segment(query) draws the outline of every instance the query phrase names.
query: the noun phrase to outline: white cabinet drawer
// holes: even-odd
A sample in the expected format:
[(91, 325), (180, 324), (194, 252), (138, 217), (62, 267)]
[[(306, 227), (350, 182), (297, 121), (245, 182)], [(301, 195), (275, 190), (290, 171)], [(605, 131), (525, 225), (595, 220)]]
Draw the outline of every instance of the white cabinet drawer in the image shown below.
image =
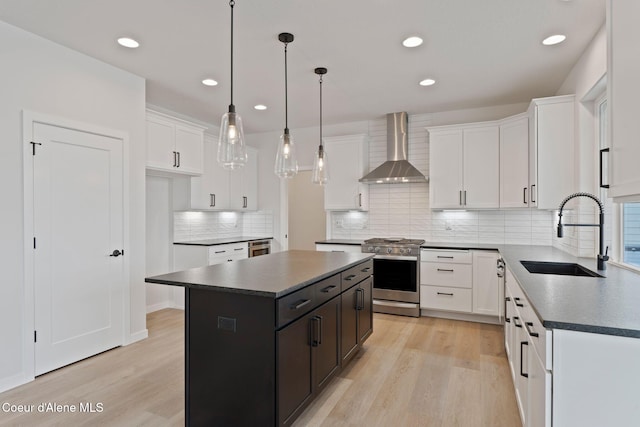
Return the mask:
[(420, 262), (420, 282), (424, 285), (430, 285), (465, 288), (472, 288), (472, 264), (443, 263)]
[(425, 262), (435, 262), (458, 263), (468, 264), (472, 263), (472, 255), (470, 250), (452, 250), (430, 249), (421, 249), (421, 261)]
[(452, 288), (436, 286), (423, 286), (421, 288), (421, 308), (451, 311), (466, 312), (470, 312), (472, 307), (472, 293), (471, 289)]
[(231, 260), (243, 259), (248, 257), (248, 245), (245, 241), (241, 243), (231, 244), (213, 246), (209, 248), (208, 260), (208, 264), (212, 265)]

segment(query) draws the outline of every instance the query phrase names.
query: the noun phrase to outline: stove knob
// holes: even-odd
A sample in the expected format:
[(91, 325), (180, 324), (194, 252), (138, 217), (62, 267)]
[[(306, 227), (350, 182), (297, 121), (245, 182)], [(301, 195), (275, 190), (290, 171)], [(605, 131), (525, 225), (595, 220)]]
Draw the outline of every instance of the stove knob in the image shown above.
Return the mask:
[(407, 254), (409, 250), (408, 248), (401, 248), (400, 251), (401, 255)]
[(380, 247), (375, 247), (374, 251), (375, 253), (379, 253), (380, 251)]
[(373, 246), (369, 246), (367, 249), (368, 252), (372, 252), (374, 251), (374, 247)]
[(387, 253), (390, 254), (391, 254), (393, 249), (391, 248), (387, 248)]

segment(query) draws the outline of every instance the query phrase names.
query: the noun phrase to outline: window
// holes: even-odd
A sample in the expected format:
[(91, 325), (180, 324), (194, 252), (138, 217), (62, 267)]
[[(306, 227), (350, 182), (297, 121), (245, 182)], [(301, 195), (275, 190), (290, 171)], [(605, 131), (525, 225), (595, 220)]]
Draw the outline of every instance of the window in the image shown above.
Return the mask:
[(622, 224), (621, 228), (622, 234), (623, 257), (622, 261), (626, 264), (629, 264), (640, 268), (640, 203), (624, 203), (622, 206)]

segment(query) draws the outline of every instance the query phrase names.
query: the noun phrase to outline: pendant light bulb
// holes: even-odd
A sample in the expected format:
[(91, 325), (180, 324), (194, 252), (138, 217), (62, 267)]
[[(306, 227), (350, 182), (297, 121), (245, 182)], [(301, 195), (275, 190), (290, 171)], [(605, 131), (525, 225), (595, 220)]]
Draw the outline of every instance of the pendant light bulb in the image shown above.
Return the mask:
[(322, 137), (322, 91), (323, 75), (327, 73), (327, 69), (323, 67), (318, 67), (313, 71), (319, 76), (320, 92), (320, 143), (318, 149), (315, 154), (312, 175), (312, 181), (314, 184), (323, 185), (328, 181), (329, 177), (328, 161), (326, 152), (324, 149)]
[(275, 174), (281, 178), (292, 178), (298, 173), (298, 166), (294, 141), (290, 134), (288, 126), (288, 93), (287, 64), (287, 46), (294, 40), (294, 36), (289, 33), (280, 33), (278, 39), (284, 44), (285, 62), (285, 126), (283, 134), (281, 135), (275, 162), (274, 170)]
[(235, 0), (229, 2), (231, 13), (231, 101), (228, 112), (223, 115), (221, 121), (220, 131), (217, 154), (217, 161), (221, 164), (224, 169), (237, 169), (243, 167), (247, 161), (247, 154), (241, 117), (236, 113), (233, 101), (233, 9), (235, 5)]

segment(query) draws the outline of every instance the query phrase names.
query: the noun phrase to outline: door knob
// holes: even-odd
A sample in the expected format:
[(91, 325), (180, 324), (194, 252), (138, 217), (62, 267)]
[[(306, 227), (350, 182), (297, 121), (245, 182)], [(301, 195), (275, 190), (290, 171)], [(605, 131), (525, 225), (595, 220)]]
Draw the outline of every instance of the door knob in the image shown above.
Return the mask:
[(124, 254), (124, 251), (120, 252), (122, 251), (115, 249), (109, 256), (113, 257), (117, 257)]

